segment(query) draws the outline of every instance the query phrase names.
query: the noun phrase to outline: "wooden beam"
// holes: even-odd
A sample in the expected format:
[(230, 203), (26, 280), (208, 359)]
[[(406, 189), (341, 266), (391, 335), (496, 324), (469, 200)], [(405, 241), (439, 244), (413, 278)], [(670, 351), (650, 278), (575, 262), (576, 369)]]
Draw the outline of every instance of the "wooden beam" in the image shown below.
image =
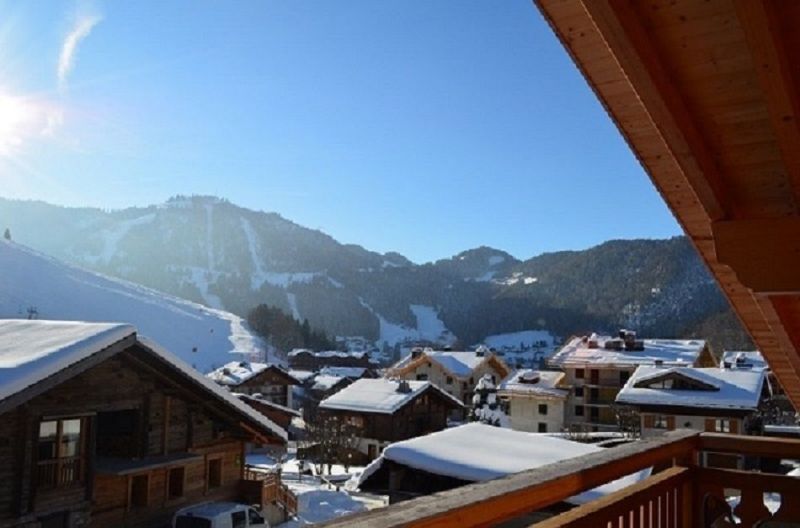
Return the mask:
[(162, 454), (167, 456), (169, 449), (169, 435), (171, 415), (171, 397), (167, 394), (164, 398), (163, 417), (162, 444)]
[(712, 220), (720, 220), (735, 215), (736, 205), (728, 196), (720, 170), (710, 148), (699, 130), (679, 88), (674, 83), (650, 37), (637, 15), (637, 5), (627, 0), (579, 0), (609, 48), (619, 66), (642, 103), (652, 123), (662, 138), (706, 212)]
[(778, 219), (767, 219), (714, 222), (712, 226), (717, 259), (719, 263), (729, 266), (736, 274), (740, 282), (755, 293), (782, 294), (800, 292), (800, 217), (787, 217)]
[(638, 442), (570, 459), (487, 482), (465, 486), (403, 502), (387, 509), (375, 510), (321, 525), (331, 528), (414, 527), (460, 527), (489, 526), (552, 505), (581, 492), (604, 484), (642, 469), (681, 457), (694, 450), (698, 442), (699, 432), (690, 430), (675, 430), (657, 438), (644, 439)]
[(761, 437), (715, 433), (702, 433), (700, 436), (699, 449), (712, 452), (744, 454), (751, 456), (794, 459), (800, 459), (800, 440), (784, 438)]
[(779, 14), (776, 10), (779, 3), (772, 0), (734, 0), (737, 17), (747, 41), (754, 64), (754, 69), (768, 108), (771, 123), (787, 172), (787, 177), (792, 184), (796, 209), (800, 207), (800, 130), (798, 126), (800, 115), (800, 95), (792, 70), (792, 63), (787, 54), (780, 28)]

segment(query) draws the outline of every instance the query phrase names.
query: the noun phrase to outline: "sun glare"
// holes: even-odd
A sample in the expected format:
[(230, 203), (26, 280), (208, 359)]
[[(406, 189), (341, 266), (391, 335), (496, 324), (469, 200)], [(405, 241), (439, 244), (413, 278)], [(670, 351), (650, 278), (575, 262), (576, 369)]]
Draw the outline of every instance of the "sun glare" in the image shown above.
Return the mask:
[(36, 118), (36, 110), (32, 105), (21, 98), (15, 97), (0, 93), (0, 155), (8, 155), (12, 153), (22, 145), (25, 137), (30, 131), (35, 124)]

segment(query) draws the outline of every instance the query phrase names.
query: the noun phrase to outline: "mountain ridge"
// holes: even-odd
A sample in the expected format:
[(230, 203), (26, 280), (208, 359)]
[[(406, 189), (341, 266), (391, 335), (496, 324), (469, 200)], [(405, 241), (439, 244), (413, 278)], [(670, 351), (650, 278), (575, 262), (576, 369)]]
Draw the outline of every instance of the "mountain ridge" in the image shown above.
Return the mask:
[(359, 335), (390, 347), (404, 341), (428, 341), (465, 345), (481, 341), (486, 335), (527, 330), (546, 330), (558, 335), (628, 326), (665, 337), (700, 337), (691, 334), (701, 327), (724, 346), (743, 346), (748, 341), (716, 284), (685, 237), (608, 241), (588, 249), (552, 252), (521, 260), (504, 251), (486, 246), (465, 250), (449, 258), (417, 265), (397, 252), (376, 253), (355, 244), (344, 244), (322, 231), (306, 228), (275, 213), (245, 209), (226, 200), (207, 196), (175, 196), (163, 204), (109, 211), (92, 208), (66, 208), (49, 204), (0, 199), (0, 227), (9, 227), (15, 239), (69, 262), (244, 316), (258, 304), (271, 304), (336, 336)]

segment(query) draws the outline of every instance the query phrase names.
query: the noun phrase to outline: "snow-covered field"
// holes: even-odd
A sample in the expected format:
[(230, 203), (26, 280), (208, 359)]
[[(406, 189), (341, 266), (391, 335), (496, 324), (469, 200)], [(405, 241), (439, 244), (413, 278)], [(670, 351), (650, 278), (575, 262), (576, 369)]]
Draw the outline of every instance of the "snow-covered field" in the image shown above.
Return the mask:
[(413, 304), (409, 306), (417, 321), (416, 326), (412, 328), (404, 325), (390, 322), (386, 319), (362, 299), (360, 299), (361, 304), (379, 318), (380, 330), (380, 336), (376, 343), (379, 347), (385, 342), (391, 345), (408, 341), (424, 340), (448, 345), (454, 343), (456, 339), (440, 318), (436, 309), (430, 306)]
[(516, 332), (506, 333), (487, 336), (482, 343), (493, 349), (510, 367), (525, 368), (538, 368), (542, 359), (549, 357), (554, 353), (556, 345), (556, 338), (548, 330), (527, 330)]
[(238, 316), (166, 295), (135, 284), (105, 276), (69, 265), (12, 242), (0, 241), (0, 268), (3, 272), (0, 282), (0, 318), (27, 318), (29, 310), (35, 310), (38, 319), (129, 323), (135, 326), (140, 334), (149, 337), (203, 373), (233, 360), (261, 358), (265, 344), (246, 328), (246, 323)]

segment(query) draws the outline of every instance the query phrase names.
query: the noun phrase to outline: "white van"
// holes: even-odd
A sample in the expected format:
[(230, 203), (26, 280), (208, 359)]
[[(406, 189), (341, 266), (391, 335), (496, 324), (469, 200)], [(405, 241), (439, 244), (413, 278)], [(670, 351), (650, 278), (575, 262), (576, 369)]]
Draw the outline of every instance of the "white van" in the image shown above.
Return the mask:
[(250, 506), (231, 502), (214, 502), (196, 505), (181, 509), (173, 516), (172, 528), (269, 528), (269, 524), (259, 512)]

